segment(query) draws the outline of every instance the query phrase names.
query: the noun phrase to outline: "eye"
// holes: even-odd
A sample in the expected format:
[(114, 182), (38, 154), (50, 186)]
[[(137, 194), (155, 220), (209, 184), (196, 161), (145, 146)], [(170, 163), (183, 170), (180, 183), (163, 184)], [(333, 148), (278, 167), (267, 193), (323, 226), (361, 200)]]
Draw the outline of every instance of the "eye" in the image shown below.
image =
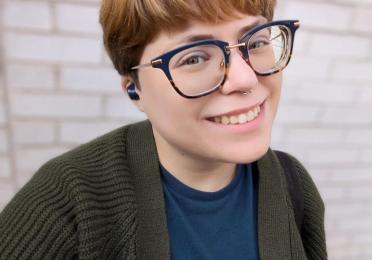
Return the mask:
[(177, 67), (184, 66), (190, 66), (201, 65), (209, 60), (211, 58), (207, 55), (209, 54), (198, 52), (200, 53), (190, 53), (182, 57), (177, 64)]
[(250, 43), (248, 47), (250, 51), (251, 50), (258, 49), (270, 44), (270, 41), (268, 40), (262, 39), (258, 39), (260, 40), (255, 40), (254, 42)]

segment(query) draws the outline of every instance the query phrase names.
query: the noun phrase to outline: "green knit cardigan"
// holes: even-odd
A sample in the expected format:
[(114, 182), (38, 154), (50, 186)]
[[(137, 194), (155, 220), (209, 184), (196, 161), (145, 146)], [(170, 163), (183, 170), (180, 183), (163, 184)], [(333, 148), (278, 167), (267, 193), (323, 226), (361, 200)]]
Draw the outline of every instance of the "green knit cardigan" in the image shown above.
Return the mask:
[[(0, 260), (42, 259), (84, 259), (88, 260), (131, 259), (169, 259), (169, 242), (164, 201), (157, 154), (150, 122), (144, 121), (115, 130), (56, 158), (46, 163), (16, 195), (0, 214)], [(324, 206), (320, 196), (311, 178), (301, 165), (294, 159), (300, 174), (304, 192), (304, 216), (302, 236), (298, 232), (282, 169), (278, 160), (270, 149), (265, 156), (257, 161), (259, 178), (258, 191), (258, 238), (260, 259), (265, 260), (294, 260), (309, 259), (320, 260), (327, 259), (324, 229)]]

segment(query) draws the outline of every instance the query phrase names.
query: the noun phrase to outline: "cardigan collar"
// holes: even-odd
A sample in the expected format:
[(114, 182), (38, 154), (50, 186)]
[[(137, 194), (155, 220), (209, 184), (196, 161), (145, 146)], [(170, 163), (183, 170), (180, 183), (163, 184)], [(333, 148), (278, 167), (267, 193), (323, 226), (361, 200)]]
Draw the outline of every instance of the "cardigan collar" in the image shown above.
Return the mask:
[[(159, 162), (151, 125), (149, 121), (145, 121), (133, 125), (128, 128), (128, 132), (126, 136), (126, 152), (130, 169), (134, 176), (133, 176), (137, 207), (137, 219), (138, 223), (137, 236), (137, 253), (138, 259), (169, 259), (169, 240), (166, 219), (165, 205), (159, 167)], [(282, 170), (276, 158), (270, 149), (265, 155), (254, 164), (256, 169), (254, 174), (259, 174), (258, 179), (258, 239), (260, 259), (291, 259), (290, 231), (290, 222), (294, 219), (289, 217), (289, 210), (284, 187)]]

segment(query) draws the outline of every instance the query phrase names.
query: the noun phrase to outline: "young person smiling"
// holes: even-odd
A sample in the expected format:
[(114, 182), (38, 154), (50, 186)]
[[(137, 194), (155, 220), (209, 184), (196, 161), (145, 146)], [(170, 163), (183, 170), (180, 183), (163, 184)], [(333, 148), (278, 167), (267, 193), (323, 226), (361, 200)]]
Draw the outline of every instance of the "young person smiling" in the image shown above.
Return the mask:
[(324, 230), (324, 205), (314, 184), (303, 166), (293, 157), (285, 155), (295, 166), (303, 194), (303, 219), (301, 228), (296, 225), (294, 209), (284, 171), (276, 153), (269, 148), (272, 126), (279, 103), (283, 70), (290, 60), (295, 33), (300, 24), (297, 20), (272, 21), (275, 0), (238, 1), (210, 0), (102, 0), (100, 21), (103, 29), (105, 46), (117, 70), (122, 76), (122, 86), (138, 108), (147, 115), (148, 120), (123, 127), (96, 139), (50, 161), (44, 165), (7, 206), (0, 216), (0, 259), (234, 259), (327, 259)]

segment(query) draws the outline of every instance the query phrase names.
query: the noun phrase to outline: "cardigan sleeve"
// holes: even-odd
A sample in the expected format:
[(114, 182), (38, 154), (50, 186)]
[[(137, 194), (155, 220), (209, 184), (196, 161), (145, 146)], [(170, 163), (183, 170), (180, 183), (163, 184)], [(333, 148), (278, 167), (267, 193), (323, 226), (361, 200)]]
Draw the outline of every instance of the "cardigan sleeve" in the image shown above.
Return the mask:
[(300, 181), (303, 187), (304, 215), (302, 229), (302, 239), (304, 248), (307, 256), (309, 260), (320, 260), (327, 259), (327, 254), (325, 234), (324, 223), (324, 216), (325, 210), (324, 203), (320, 195), (316, 186), (311, 177), (307, 171), (301, 163), (296, 159), (292, 157), (300, 177)]
[(48, 163), (37, 172), (32, 178), (16, 195), (8, 204), (0, 214), (0, 260), (46, 259), (75, 259), (77, 255), (76, 240), (76, 232), (74, 223), (73, 210), (68, 198), (66, 184), (61, 181), (59, 174), (56, 174), (56, 165), (53, 163)]

